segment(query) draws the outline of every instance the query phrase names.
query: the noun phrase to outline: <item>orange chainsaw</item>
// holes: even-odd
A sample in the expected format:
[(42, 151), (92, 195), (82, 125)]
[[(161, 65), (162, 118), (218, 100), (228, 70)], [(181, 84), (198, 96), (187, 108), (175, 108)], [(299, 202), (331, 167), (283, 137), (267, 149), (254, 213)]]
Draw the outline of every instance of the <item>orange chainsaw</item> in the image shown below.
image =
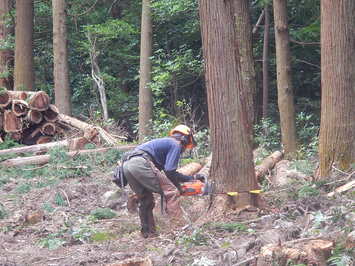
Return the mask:
[(205, 182), (203, 182), (199, 180), (195, 180), (187, 182), (182, 183), (181, 186), (182, 193), (180, 194), (183, 196), (203, 196), (208, 195), (212, 193), (212, 184), (208, 182), (207, 177), (204, 176), (205, 180)]

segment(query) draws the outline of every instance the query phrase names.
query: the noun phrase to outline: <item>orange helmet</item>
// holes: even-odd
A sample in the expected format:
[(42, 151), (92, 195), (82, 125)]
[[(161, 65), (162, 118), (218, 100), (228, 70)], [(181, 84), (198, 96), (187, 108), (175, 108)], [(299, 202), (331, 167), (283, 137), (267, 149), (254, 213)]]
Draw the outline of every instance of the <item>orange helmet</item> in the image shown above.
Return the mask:
[(193, 133), (191, 129), (185, 125), (178, 125), (170, 131), (169, 136), (171, 136), (175, 134), (175, 133), (179, 133), (186, 137), (183, 139), (183, 144), (187, 149), (191, 149), (195, 147), (196, 147), (196, 143), (193, 137)]

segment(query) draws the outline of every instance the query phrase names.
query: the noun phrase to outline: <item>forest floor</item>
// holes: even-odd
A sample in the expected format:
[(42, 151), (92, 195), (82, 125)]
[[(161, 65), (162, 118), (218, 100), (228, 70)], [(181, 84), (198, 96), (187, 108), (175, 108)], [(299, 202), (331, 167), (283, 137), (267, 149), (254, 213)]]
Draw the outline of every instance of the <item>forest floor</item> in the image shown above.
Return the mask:
[[(3, 177), (0, 181), (0, 265), (62, 265), (113, 265), (129, 258), (144, 258), (152, 261), (152, 265), (206, 265), (256, 265), (262, 248), (268, 244), (283, 246), (294, 243), (306, 242), (312, 239), (322, 239), (334, 242), (334, 247), (326, 264), (317, 263), (308, 265), (354, 265), (354, 249), (346, 249), (346, 242), (350, 235), (354, 233), (355, 211), (354, 206), (354, 190), (330, 198), (325, 195), (350, 178), (345, 174), (339, 174), (319, 185), (296, 181), (288, 186), (275, 188), (271, 187), (262, 195), (268, 206), (264, 209), (234, 210), (218, 217), (210, 217), (205, 206), (209, 204), (209, 196), (182, 197), (182, 205), (189, 220), (186, 226), (172, 230), (168, 228), (165, 217), (160, 212), (159, 196), (156, 203), (155, 212), (159, 236), (147, 239), (141, 237), (138, 215), (127, 212), (126, 199), (131, 190), (127, 187), (123, 190), (118, 189), (111, 181), (112, 169), (107, 168), (95, 169), (87, 175), (78, 175), (73, 178), (50, 178), (43, 171), (41, 175), (26, 175), (29, 167), (17, 171), (18, 175)], [(300, 259), (289, 260), (283, 265), (305, 265), (309, 262)], [(103, 195), (109, 191), (116, 191), (116, 200), (109, 202)], [(67, 170), (56, 166), (58, 172)], [(41, 170), (49, 166), (41, 166)], [(337, 181), (344, 178), (344, 182)]]

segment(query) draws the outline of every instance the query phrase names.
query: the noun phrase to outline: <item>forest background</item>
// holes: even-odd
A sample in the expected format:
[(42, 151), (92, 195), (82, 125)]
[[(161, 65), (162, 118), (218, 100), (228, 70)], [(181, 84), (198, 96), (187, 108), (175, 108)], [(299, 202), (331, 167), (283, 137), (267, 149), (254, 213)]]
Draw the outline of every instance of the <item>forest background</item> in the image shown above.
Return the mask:
[[(130, 139), (136, 139), (138, 127), (139, 63), (140, 47), (141, 1), (91, 1), (83, 3), (79, 1), (67, 1), (67, 25), (69, 80), (71, 90), (72, 114), (84, 118), (94, 118), (99, 120), (103, 117), (98, 90), (91, 75), (92, 63), (90, 53), (95, 48), (97, 55), (97, 62), (107, 95), (107, 104), (110, 120), (105, 123), (117, 123), (127, 130)], [(150, 85), (153, 95), (153, 128), (155, 137), (163, 134), (178, 122), (192, 125), (196, 132), (208, 128), (208, 118), (201, 46), (201, 39), (197, 1), (187, 0), (185, 1), (152, 1), (153, 46), (151, 59), (152, 65), (152, 73)], [(308, 147), (310, 142), (315, 149), (320, 117), (320, 18), (319, 1), (288, 1), (292, 78), (294, 87), (297, 127), (301, 143)], [(272, 21), (272, 9), (269, 8), (271, 22), (269, 43), (269, 56), (266, 61), (268, 76), (268, 101), (263, 101), (263, 65), (264, 27), (263, 22), (253, 29), (253, 48), (257, 82), (256, 129), (267, 128), (255, 141), (277, 148), (280, 144), (279, 118), (277, 105), (275, 44)], [(53, 25), (51, 1), (34, 1), (33, 45), (34, 89), (46, 91), (54, 100), (53, 53)], [(264, 8), (264, 1), (252, 1), (251, 12), (252, 25), (256, 24)], [(1, 77), (7, 80), (7, 86), (11, 88), (14, 69), (10, 56), (7, 61), (6, 69)], [(15, 34), (8, 34), (2, 46), (13, 54), (15, 47)], [(9, 31), (14, 33), (15, 9), (11, 9), (6, 21)], [(267, 110), (263, 115), (263, 108)]]

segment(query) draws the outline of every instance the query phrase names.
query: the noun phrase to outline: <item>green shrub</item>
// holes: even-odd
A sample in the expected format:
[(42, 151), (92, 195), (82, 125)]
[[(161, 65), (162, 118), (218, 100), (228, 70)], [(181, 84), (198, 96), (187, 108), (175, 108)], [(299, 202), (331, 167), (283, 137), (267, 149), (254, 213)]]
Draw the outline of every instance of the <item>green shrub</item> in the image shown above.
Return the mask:
[(97, 219), (101, 220), (102, 219), (111, 219), (117, 216), (117, 214), (115, 212), (108, 208), (97, 208), (91, 212), (91, 216), (92, 216)]

